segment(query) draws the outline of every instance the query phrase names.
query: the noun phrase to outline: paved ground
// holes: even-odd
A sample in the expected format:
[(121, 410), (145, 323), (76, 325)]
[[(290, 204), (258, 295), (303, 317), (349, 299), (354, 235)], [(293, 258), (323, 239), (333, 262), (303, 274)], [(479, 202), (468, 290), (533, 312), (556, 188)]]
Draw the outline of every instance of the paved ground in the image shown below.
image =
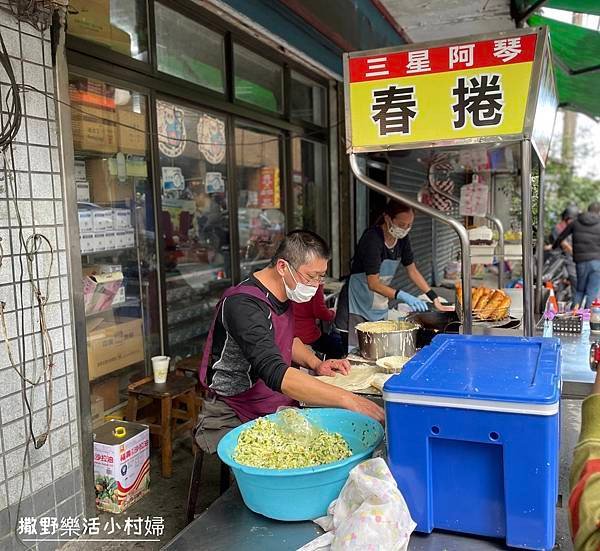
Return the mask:
[[(165, 479), (160, 476), (160, 457), (156, 453), (151, 456), (151, 479), (150, 492), (121, 515), (112, 515), (108, 513), (99, 513), (101, 527), (112, 518), (122, 526), (127, 518), (163, 516), (164, 522), (164, 533), (158, 542), (100, 542), (96, 543), (73, 541), (64, 546), (60, 550), (77, 551), (85, 550), (94, 551), (153, 551), (158, 550), (175, 536), (185, 525), (185, 510), (189, 483), (193, 461), (191, 449), (191, 438), (187, 436), (180, 439), (174, 443), (173, 466), (173, 476), (169, 479)], [(219, 494), (219, 463), (215, 456), (205, 458), (202, 475), (203, 485), (198, 503), (197, 513), (204, 511)], [(117, 537), (116, 533), (110, 537)]]

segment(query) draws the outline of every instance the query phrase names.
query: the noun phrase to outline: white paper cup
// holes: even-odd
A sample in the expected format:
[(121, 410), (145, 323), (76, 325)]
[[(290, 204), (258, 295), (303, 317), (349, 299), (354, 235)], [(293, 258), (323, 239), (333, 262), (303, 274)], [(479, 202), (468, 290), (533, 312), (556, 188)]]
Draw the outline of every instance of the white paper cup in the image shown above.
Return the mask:
[(156, 356), (151, 358), (153, 368), (154, 382), (157, 383), (165, 383), (168, 375), (170, 361), (170, 357), (166, 356)]

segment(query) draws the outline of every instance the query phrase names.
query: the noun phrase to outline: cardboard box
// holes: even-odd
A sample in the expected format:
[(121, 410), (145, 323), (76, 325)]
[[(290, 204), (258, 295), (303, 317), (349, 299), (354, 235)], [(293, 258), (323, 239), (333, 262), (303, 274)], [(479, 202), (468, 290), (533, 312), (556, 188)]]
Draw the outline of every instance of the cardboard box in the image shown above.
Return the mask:
[(92, 383), (90, 388), (92, 400), (96, 397), (100, 397), (103, 403), (102, 416), (104, 416), (106, 410), (116, 407), (121, 402), (119, 394), (119, 376), (112, 376)]
[(116, 170), (116, 162), (110, 162), (114, 159), (88, 159), (86, 162), (86, 169), (89, 181), (91, 182), (91, 196), (94, 202), (100, 204), (110, 204), (120, 202), (132, 202), (134, 198), (134, 190), (133, 183), (129, 178), (124, 182), (120, 182), (117, 177)]
[(91, 394), (91, 412), (92, 428), (94, 429), (104, 424), (104, 400), (102, 396)]
[(124, 248), (126, 248), (127, 238), (126, 232), (124, 231), (115, 231), (115, 248), (119, 249)]
[(104, 153), (116, 153), (118, 149), (118, 136), (116, 122), (116, 113), (110, 110), (102, 109), (81, 104), (75, 104), (71, 111), (72, 117), (73, 142), (75, 151), (90, 151)]
[(108, 44), (111, 39), (110, 10), (110, 2), (107, 0), (71, 0), (69, 4), (68, 25), (68, 34), (80, 37), (84, 39), (104, 44)]
[(113, 50), (126, 56), (131, 57), (132, 56), (131, 47), (131, 39), (130, 34), (126, 32), (111, 24), (109, 43), (105, 45), (107, 45)]
[(137, 363), (144, 361), (144, 346), (142, 332), (142, 319), (127, 319), (117, 324), (102, 322), (92, 330), (88, 324), (88, 332), (87, 345), (89, 378), (92, 380), (112, 372)]
[(82, 254), (88, 254), (95, 251), (93, 250), (94, 244), (94, 235), (91, 233), (80, 233), (80, 250)]
[(85, 164), (85, 160), (75, 160), (74, 165), (74, 175), (76, 182), (85, 182), (87, 178), (86, 177)]
[(150, 477), (149, 438), (149, 428), (144, 425), (118, 420), (108, 422), (97, 429), (94, 434), (94, 482), (96, 493), (96, 505), (98, 509), (114, 513), (121, 513), (149, 491)]
[(99, 231), (113, 230), (113, 214), (112, 209), (98, 209), (92, 211), (93, 227), (94, 232)]
[(106, 234), (103, 232), (93, 232), (93, 252), (101, 252), (107, 250)]
[(124, 231), (125, 235), (124, 237), (125, 239), (125, 246), (126, 248), (130, 248), (135, 246), (135, 234), (133, 229), (132, 229)]
[(84, 182), (78, 181), (76, 184), (76, 198), (77, 202), (90, 203), (90, 190), (88, 181)]
[(115, 230), (119, 230), (131, 228), (131, 209), (123, 209), (117, 208), (112, 210), (113, 216), (113, 226)]
[(117, 109), (118, 136), (119, 151), (124, 153), (144, 155), (146, 152), (146, 145), (147, 141), (146, 132), (145, 116), (125, 109)]
[(79, 229), (80, 233), (92, 232), (94, 228), (93, 223), (93, 215), (91, 210), (87, 209), (79, 209), (78, 211)]

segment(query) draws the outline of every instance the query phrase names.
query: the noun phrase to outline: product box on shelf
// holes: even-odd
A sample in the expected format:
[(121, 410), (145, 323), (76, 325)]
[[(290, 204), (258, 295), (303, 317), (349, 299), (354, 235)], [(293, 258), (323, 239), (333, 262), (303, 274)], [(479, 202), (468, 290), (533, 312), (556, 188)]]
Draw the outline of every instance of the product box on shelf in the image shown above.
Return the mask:
[(92, 211), (93, 227), (94, 231), (98, 231), (113, 230), (113, 216), (112, 209), (96, 209)]
[(77, 104), (76, 109), (72, 109), (72, 120), (73, 142), (75, 151), (91, 151), (103, 153), (116, 153), (118, 148), (117, 143), (117, 138), (116, 115), (114, 111), (85, 105)]
[(76, 184), (76, 198), (77, 202), (90, 203), (90, 194), (89, 183), (86, 181), (77, 181)]
[(92, 199), (97, 203), (106, 204), (128, 201), (133, 201), (134, 195), (134, 190), (132, 180), (126, 177), (125, 181), (120, 181), (117, 176), (116, 165), (113, 158), (109, 159), (88, 159), (86, 162), (86, 169), (89, 181), (91, 182), (91, 193)]
[(142, 330), (142, 320), (135, 318), (121, 318), (121, 323), (116, 324), (103, 321), (98, 322), (95, 318), (91, 318), (92, 323), (88, 323), (88, 333), (87, 343), (89, 376), (91, 380), (123, 368), (144, 361), (144, 352)]
[(105, 232), (93, 232), (93, 252), (101, 252), (107, 250), (106, 243), (106, 236)]
[(78, 211), (79, 229), (80, 233), (84, 233), (93, 231), (94, 227), (93, 226), (93, 218), (92, 211), (88, 209), (79, 209)]
[(126, 302), (126, 298), (125, 287), (122, 285), (118, 290), (116, 294), (113, 299), (112, 304), (113, 307), (124, 303)]
[(118, 264), (98, 264), (92, 267), (92, 268), (95, 273), (103, 273), (122, 272), (122, 265)]
[(149, 428), (145, 425), (119, 420), (111, 420), (94, 431), (94, 484), (96, 491), (96, 505), (98, 509), (114, 513), (120, 513), (137, 501), (149, 491), (150, 477), (149, 436)]
[(125, 230), (125, 248), (130, 248), (135, 246), (135, 236), (133, 228), (128, 230)]
[(114, 250), (118, 248), (116, 244), (116, 232), (112, 230), (110, 230), (105, 232), (105, 243), (106, 249), (104, 250)]
[(146, 133), (145, 116), (142, 114), (123, 109), (118, 109), (117, 112), (119, 151), (130, 154), (137, 154), (144, 155), (146, 152)]
[(114, 234), (114, 238), (115, 248), (117, 249), (121, 249), (126, 248), (126, 235), (125, 231), (121, 230), (122, 231), (115, 231)]
[(86, 254), (94, 252), (94, 233), (80, 233), (80, 249), (82, 254)]
[(111, 309), (115, 299), (123, 285), (123, 276), (122, 272), (112, 272), (110, 273), (94, 273), (84, 276), (83, 281), (83, 292), (85, 311), (86, 315), (102, 312)]
[(113, 226), (115, 230), (126, 229), (131, 227), (131, 210), (123, 208), (116, 208), (112, 210), (113, 216)]
[(86, 177), (85, 160), (74, 160), (74, 176), (76, 182), (81, 182), (86, 181)]

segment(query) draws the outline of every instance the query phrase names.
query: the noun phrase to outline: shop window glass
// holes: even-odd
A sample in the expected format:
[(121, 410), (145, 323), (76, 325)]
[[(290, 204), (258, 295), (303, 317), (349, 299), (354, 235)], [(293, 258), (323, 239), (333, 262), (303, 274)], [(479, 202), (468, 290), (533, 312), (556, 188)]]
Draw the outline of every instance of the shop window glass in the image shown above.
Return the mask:
[(208, 332), (216, 304), (224, 290), (230, 285), (230, 256), (226, 185), (227, 181), (225, 119), (199, 110), (163, 101), (157, 101), (158, 138), (160, 161), (162, 207), (160, 215), (163, 230), (169, 354), (175, 361), (192, 356), (199, 360), (205, 336)]
[(91, 41), (107, 47), (117, 52), (141, 61), (148, 61), (148, 42), (146, 0), (130, 0), (125, 2), (121, 0), (70, 0), (69, 5), (68, 26), (67, 31), (71, 35)]
[(224, 92), (224, 40), (223, 36), (161, 4), (156, 2), (155, 6), (157, 62), (159, 70), (185, 80), (219, 92)]
[(282, 89), (282, 67), (235, 43), (234, 48), (235, 92), (235, 98), (254, 105), (264, 109), (279, 113), (283, 112)]
[(238, 214), (241, 272), (242, 278), (266, 266), (283, 237), (285, 230), (285, 219), (282, 203), (282, 191), (280, 164), (280, 139), (278, 135), (239, 125), (235, 130), (236, 152), (236, 178), (239, 196)]
[(302, 228), (314, 231), (328, 241), (330, 236), (329, 219), (329, 189), (327, 175), (327, 149), (326, 145), (295, 137), (292, 141), (292, 174), (294, 225), (297, 229)]
[(136, 373), (142, 375), (150, 370), (150, 358), (160, 352), (160, 327), (157, 259), (153, 189), (148, 163), (148, 132), (147, 97), (132, 90), (118, 88), (102, 81), (71, 75), (68, 83), (72, 107), (72, 128), (75, 159), (75, 187), (78, 206), (83, 289), (86, 323), (77, 326), (76, 331), (86, 331), (89, 375), (93, 402), (102, 420), (105, 413), (124, 405), (129, 379)]
[(296, 72), (292, 72), (291, 101), (291, 112), (292, 118), (300, 119), (321, 126), (325, 126), (327, 118), (326, 103), (326, 88)]

